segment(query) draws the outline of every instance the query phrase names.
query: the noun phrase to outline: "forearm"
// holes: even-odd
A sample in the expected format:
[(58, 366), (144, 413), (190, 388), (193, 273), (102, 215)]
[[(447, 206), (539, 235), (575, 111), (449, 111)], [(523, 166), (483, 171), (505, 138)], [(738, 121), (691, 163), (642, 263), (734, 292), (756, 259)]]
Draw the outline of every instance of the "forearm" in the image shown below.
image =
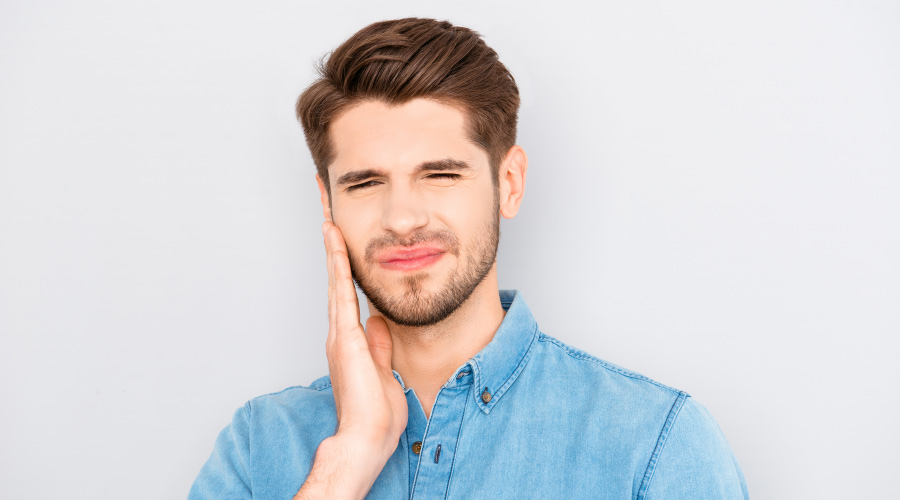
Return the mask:
[(357, 446), (352, 446), (337, 436), (333, 436), (323, 441), (318, 447), (313, 465), (307, 479), (292, 500), (317, 500), (326, 499), (349, 500), (363, 499), (380, 473), (386, 462), (379, 451), (368, 451)]

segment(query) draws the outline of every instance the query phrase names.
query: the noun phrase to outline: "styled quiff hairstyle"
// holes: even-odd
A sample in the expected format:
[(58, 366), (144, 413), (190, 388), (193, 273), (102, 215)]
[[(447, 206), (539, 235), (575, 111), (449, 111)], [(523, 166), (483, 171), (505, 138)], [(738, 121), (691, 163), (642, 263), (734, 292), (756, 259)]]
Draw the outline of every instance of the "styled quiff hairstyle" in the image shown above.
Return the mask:
[(465, 113), (469, 138), (484, 149), (489, 156), (493, 179), (497, 183), (499, 165), (508, 150), (515, 144), (519, 95), (515, 81), (494, 50), (487, 46), (476, 31), (431, 19), (408, 18), (374, 23), (360, 30), (343, 43), (318, 65), (319, 78), (300, 95), (296, 105), (297, 118), (301, 122), (318, 174), (330, 192), (328, 167), (334, 159), (333, 145), (329, 139), (329, 126), (344, 109), (364, 101), (380, 101), (390, 105), (400, 105), (417, 98), (428, 98), (456, 107)]

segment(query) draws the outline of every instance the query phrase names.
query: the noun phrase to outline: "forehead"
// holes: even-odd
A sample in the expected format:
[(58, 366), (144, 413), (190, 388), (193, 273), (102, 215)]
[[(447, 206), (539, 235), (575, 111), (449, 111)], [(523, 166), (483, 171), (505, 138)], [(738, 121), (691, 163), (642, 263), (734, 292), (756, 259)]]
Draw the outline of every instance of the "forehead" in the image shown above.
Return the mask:
[(416, 99), (403, 104), (392, 106), (379, 101), (365, 101), (340, 114), (332, 124), (330, 132), (335, 155), (328, 174), (333, 180), (347, 171), (363, 167), (393, 170), (411, 169), (423, 162), (449, 158), (464, 161), (475, 167), (488, 161), (487, 154), (467, 136), (465, 114), (457, 108), (433, 100)]

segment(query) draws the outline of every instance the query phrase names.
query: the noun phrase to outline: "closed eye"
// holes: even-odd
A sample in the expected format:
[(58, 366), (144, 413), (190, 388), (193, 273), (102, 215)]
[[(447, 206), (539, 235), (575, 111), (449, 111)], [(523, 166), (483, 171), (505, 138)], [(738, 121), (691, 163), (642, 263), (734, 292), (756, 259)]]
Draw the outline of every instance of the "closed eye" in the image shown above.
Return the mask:
[(427, 178), (444, 179), (450, 179), (455, 180), (461, 178), (459, 174), (444, 172), (439, 173), (433, 173), (428, 175)]

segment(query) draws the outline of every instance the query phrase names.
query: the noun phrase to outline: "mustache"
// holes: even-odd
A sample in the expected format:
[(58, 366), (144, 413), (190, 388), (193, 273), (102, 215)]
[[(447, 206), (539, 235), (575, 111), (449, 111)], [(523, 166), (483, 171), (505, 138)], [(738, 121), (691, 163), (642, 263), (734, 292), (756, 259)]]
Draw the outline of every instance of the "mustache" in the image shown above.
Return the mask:
[(410, 236), (405, 238), (400, 238), (392, 234), (387, 234), (370, 240), (366, 247), (365, 254), (366, 260), (371, 262), (375, 260), (374, 255), (384, 249), (399, 246), (404, 247), (408, 247), (424, 243), (432, 243), (437, 245), (447, 252), (457, 256), (459, 255), (459, 242), (456, 236), (451, 231), (444, 229), (438, 230), (423, 230), (417, 231)]

